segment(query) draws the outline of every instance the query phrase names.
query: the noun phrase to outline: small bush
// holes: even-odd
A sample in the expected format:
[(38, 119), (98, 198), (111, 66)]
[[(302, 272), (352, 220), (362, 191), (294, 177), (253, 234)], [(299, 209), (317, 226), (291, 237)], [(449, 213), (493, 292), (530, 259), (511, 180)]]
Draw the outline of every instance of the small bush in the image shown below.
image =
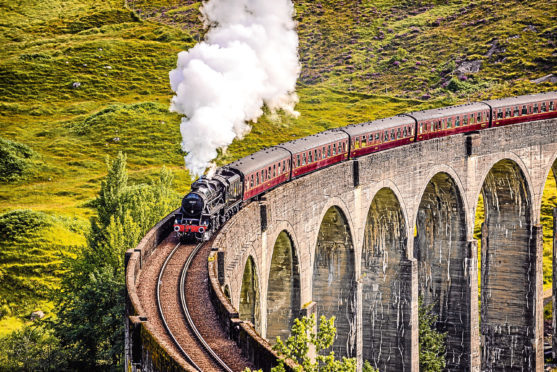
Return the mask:
[(34, 151), (26, 145), (5, 139), (0, 137), (0, 182), (12, 182), (21, 179), (22, 177), (30, 167), (31, 163), (30, 159), (35, 156)]

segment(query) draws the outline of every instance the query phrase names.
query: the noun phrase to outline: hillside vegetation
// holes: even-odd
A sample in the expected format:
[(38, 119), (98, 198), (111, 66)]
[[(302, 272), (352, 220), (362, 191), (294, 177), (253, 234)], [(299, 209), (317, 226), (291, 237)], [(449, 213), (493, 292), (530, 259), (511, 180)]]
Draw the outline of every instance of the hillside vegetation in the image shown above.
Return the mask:
[[(3, 299), (0, 327), (4, 333), (6, 324), (28, 316), (31, 309), (49, 310), (48, 288), (56, 287), (60, 276), (59, 255), (72, 254), (74, 246), (84, 245), (83, 232), (89, 230), (87, 219), (94, 214), (91, 203), (106, 172), (105, 155), (115, 156), (119, 151), (126, 153), (131, 184), (155, 180), (163, 164), (174, 173), (173, 189), (183, 195), (191, 182), (180, 151), (179, 116), (168, 111), (171, 94), (167, 73), (175, 66), (177, 53), (191, 47), (204, 36), (198, 11), (201, 2), (182, 0), (103, 0), (0, 1), (0, 214), (1, 251), (0, 256), (0, 295)], [(481, 99), (557, 89), (555, 82), (534, 83), (530, 81), (557, 72), (557, 18), (554, 1), (416, 1), (296, 0), (302, 71), (298, 85), (300, 119), (279, 115), (263, 117), (244, 140), (235, 142), (217, 160), (221, 164), (274, 144), (327, 129), (410, 111)], [(557, 204), (555, 186), (548, 188), (546, 212)]]

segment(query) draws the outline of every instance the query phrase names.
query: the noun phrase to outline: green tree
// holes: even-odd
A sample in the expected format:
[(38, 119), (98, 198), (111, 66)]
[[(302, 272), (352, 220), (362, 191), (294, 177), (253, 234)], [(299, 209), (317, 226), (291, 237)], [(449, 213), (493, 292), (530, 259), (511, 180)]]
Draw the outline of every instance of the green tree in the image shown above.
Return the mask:
[(102, 183), (98, 198), (93, 202), (98, 214), (91, 220), (91, 230), (88, 236), (88, 244), (77, 257), (66, 257), (67, 272), (63, 278), (59, 295), (59, 308), (58, 317), (53, 326), (55, 334), (60, 339), (60, 346), (66, 351), (70, 368), (84, 370), (118, 368), (123, 361), (123, 321), (125, 294), (124, 261), (125, 251), (136, 246), (141, 238), (165, 213), (169, 212), (179, 199), (171, 190), (172, 176), (164, 167), (157, 182), (147, 185), (128, 185), (125, 155), (120, 153), (114, 161), (107, 159), (108, 175)]
[(48, 371), (61, 369), (64, 365), (63, 355), (58, 351), (58, 341), (43, 325), (41, 321), (35, 321), (33, 324), (25, 326), (0, 339), (0, 370)]
[[(343, 357), (342, 360), (336, 360), (333, 350), (327, 354), (325, 351), (331, 347), (335, 339), (336, 331), (334, 324), (335, 317), (334, 316), (329, 319), (321, 315), (317, 332), (314, 332), (315, 324), (315, 316), (313, 313), (310, 317), (305, 316), (300, 319), (296, 319), (291, 330), (291, 334), (286, 341), (283, 341), (277, 336), (277, 343), (272, 347), (279, 355), (279, 365), (271, 370), (274, 372), (280, 372), (285, 371), (284, 364), (285, 360), (289, 359), (297, 363), (297, 371), (314, 372), (349, 372), (356, 371), (356, 362), (355, 358), (347, 358)], [(316, 357), (314, 361), (309, 354), (311, 346), (315, 349)]]
[(445, 358), (445, 345), (446, 333), (440, 332), (434, 327), (438, 317), (432, 313), (433, 304), (425, 306), (421, 297), (419, 299), (419, 320), (419, 351), (420, 371), (427, 372), (433, 372), (442, 371), (445, 367), (446, 363)]

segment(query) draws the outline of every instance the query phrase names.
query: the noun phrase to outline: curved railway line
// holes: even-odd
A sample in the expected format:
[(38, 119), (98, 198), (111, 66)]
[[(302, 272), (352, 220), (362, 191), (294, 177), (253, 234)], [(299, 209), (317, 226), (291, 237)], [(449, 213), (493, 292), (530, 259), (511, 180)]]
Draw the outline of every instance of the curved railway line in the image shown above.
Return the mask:
[(139, 282), (138, 292), (150, 320), (157, 330), (157, 335), (162, 345), (178, 354), (190, 367), (190, 371), (241, 371), (247, 367), (253, 367), (243, 356), (233, 340), (228, 339), (222, 330), (216, 314), (209, 297), (207, 260), (211, 244), (182, 244), (172, 235), (162, 242), (153, 256), (149, 258)]

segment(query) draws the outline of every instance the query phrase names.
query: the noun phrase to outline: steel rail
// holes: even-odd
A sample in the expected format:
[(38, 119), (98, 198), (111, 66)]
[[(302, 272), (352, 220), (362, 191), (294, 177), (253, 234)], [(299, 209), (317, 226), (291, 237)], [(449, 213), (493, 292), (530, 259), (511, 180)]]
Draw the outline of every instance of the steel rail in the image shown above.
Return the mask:
[[(186, 352), (179, 343), (171, 331), (168, 325), (165, 317), (163, 313), (161, 304), (160, 299), (160, 287), (162, 283), (162, 277), (168, 263), (178, 248), (180, 247), (181, 243), (178, 243), (167, 257), (160, 271), (158, 278), (156, 293), (158, 310), (162, 320), (164, 327), (168, 333), (171, 339), (178, 348), (185, 358), (187, 362), (193, 366), (196, 369), (201, 372), (202, 370), (193, 360)], [(202, 244), (198, 244), (195, 250), (198, 250)]]
[(185, 282), (188, 270), (194, 258), (197, 254), (201, 248), (203, 244), (198, 244), (192, 252), (185, 263), (181, 274), (180, 283), (180, 295), (182, 307), (182, 310), (187, 320), (188, 324), (196, 336), (199, 342), (200, 342), (207, 352), (219, 366), (228, 372), (235, 372), (230, 368), (226, 364), (212, 349), (207, 343), (198, 330), (195, 325), (190, 315), (187, 305), (186, 301), (185, 288)]

